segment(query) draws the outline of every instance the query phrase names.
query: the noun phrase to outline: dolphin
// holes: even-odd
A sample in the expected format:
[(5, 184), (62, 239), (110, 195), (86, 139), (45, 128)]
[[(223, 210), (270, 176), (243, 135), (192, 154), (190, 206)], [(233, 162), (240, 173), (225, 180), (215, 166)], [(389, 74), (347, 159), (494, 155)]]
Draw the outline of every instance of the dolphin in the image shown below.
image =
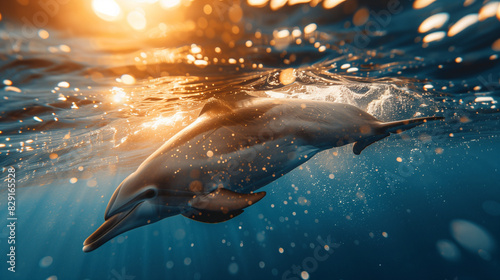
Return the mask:
[(105, 212), (105, 222), (91, 235), (84, 242), (83, 252), (93, 251), (114, 237), (126, 231), (155, 222), (168, 217), (180, 214), (192, 220), (208, 223), (216, 223), (226, 221), (240, 215), (246, 207), (253, 205), (264, 197), (266, 192), (255, 192), (310, 159), (320, 151), (353, 143), (353, 151), (357, 156), (368, 146), (394, 133), (399, 133), (429, 121), (443, 119), (442, 117), (427, 117), (391, 122), (383, 122), (356, 107), (346, 104), (295, 99), (283, 99), (248, 97), (240, 99), (224, 100), (212, 98), (207, 101), (196, 120), (171, 138), (149, 157), (118, 186), (111, 198)]

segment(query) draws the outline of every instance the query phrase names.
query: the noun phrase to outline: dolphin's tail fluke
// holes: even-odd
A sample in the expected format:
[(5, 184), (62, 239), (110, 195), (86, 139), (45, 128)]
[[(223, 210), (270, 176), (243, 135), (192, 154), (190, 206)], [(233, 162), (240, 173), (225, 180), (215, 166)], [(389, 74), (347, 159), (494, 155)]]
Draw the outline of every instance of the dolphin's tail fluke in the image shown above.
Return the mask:
[(363, 139), (358, 141), (354, 144), (353, 149), (354, 154), (358, 155), (368, 146), (384, 138), (389, 136), (391, 133), (394, 134), (400, 133), (406, 130), (410, 129), (427, 122), (427, 121), (431, 121), (444, 119), (444, 117), (425, 117), (421, 118), (411, 119), (406, 120), (396, 121), (392, 122), (382, 123), (379, 127), (376, 135), (369, 137)]

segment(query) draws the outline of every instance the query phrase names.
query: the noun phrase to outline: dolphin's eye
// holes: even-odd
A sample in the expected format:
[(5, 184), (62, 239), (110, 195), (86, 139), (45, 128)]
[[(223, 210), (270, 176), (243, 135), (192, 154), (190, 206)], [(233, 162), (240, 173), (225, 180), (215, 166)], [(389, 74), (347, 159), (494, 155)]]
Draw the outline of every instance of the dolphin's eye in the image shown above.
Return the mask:
[(142, 193), (137, 197), (141, 200), (154, 199), (158, 194), (158, 189), (153, 185), (148, 185), (144, 187), (143, 188)]
[(136, 203), (150, 199), (151, 199), (155, 198), (158, 194), (158, 190), (153, 186), (147, 186), (130, 202)]
[(151, 199), (155, 197), (156, 197), (157, 193), (154, 189), (148, 189), (143, 195), (145, 200), (146, 199)]

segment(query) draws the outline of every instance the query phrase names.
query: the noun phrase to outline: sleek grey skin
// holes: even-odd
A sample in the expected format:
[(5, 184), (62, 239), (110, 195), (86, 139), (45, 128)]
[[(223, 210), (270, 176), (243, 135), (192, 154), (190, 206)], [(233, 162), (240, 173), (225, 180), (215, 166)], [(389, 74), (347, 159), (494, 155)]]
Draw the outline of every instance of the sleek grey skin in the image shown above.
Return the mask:
[(121, 233), (174, 215), (181, 214), (193, 220), (210, 223), (226, 221), (242, 213), (243, 209), (257, 202), (265, 196), (265, 192), (253, 192), (277, 179), (311, 158), (318, 152), (354, 142), (353, 153), (358, 154), (369, 145), (394, 133), (399, 133), (430, 120), (443, 119), (439, 116), (385, 123), (353, 106), (345, 104), (294, 99), (279, 99), (248, 97), (240, 100), (222, 101), (215, 99), (209, 100), (196, 120), (174, 136), (143, 162), (136, 171), (127, 177), (114, 192), (105, 212), (105, 221), (84, 243), (83, 251), (90, 252)]

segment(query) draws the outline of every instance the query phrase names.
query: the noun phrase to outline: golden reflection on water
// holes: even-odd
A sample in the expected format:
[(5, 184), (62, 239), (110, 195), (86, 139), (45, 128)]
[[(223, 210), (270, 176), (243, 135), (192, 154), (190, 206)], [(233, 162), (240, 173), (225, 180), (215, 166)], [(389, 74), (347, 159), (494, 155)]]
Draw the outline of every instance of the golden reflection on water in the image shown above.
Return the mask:
[[(322, 0), (247, 0), (247, 2), (250, 6), (259, 7), (265, 7), (269, 2), (269, 6), (273, 11), (278, 10), (286, 6), (292, 6), (300, 4), (308, 4), (312, 7), (316, 7)], [(342, 3), (348, 0), (323, 0), (323, 8), (327, 9), (331, 9), (337, 6)]]
[(127, 101), (128, 101), (127, 95), (123, 89), (118, 87), (113, 87), (112, 91), (111, 89), (112, 94), (112, 98), (113, 102), (118, 103), (124, 103)]
[(183, 112), (176, 112), (175, 114), (167, 116), (161, 115), (160, 116), (155, 118), (151, 121), (146, 122), (142, 124), (141, 125), (142, 128), (151, 129), (155, 130), (159, 128), (163, 128), (166, 126), (173, 126), (182, 121), (185, 117), (185, 113)]
[(436, 1), (437, 0), (416, 0), (413, 4), (413, 8), (416, 9), (422, 9), (428, 6)]
[(499, 21), (500, 21), (500, 4), (497, 9), (497, 11), (496, 16)]
[(346, 1), (347, 0), (325, 0), (323, 3), (323, 7), (326, 9), (331, 9), (342, 3)]
[(425, 33), (434, 29), (437, 29), (442, 27), (449, 19), (449, 14), (447, 13), (439, 13), (434, 15), (433, 15), (424, 20), (419, 27), (418, 30), (421, 33)]
[[(493, 1), (491, 2), (484, 3), (477, 13), (472, 13), (464, 16), (452, 24), (447, 31), (435, 31), (424, 36), (422, 40), (424, 48), (429, 43), (443, 40), (446, 37), (452, 37), (456, 36), (479, 22), (487, 20), (496, 16), (500, 20), (500, 1)], [(450, 14), (444, 12), (440, 12), (429, 16), (421, 23), (418, 29), (418, 33), (426, 33), (434, 30), (443, 28), (450, 19)], [(414, 2), (413, 8), (417, 9), (421, 9), (433, 3), (435, 1), (427, 0), (418, 0)], [(492, 44), (492, 50), (497, 51), (500, 49), (498, 40)], [(470, 1), (466, 0), (462, 6), (466, 7), (470, 5), (475, 1)]]
[(500, 7), (500, 2), (494, 1), (486, 4), (480, 9), (479, 14), (479, 18), (478, 16), (479, 21), (483, 21), (491, 17), (494, 17), (497, 13), (497, 11)]
[(495, 51), (500, 51), (500, 39), (497, 39), (492, 45), (492, 49)]
[[(96, 28), (105, 34), (112, 34), (112, 37), (94, 38), (92, 45), (119, 53), (118, 52), (153, 42), (163, 47), (156, 50), (155, 60), (170, 63), (181, 63), (186, 62), (200, 68), (219, 63), (227, 63), (245, 67), (239, 63), (240, 57), (223, 57), (204, 50), (195, 52), (193, 48), (189, 54), (178, 55), (180, 46), (186, 45), (197, 37), (204, 42), (219, 41), (232, 50), (239, 48), (251, 48), (246, 52), (256, 52), (264, 44), (268, 44), (267, 53), (271, 53), (275, 50), (284, 51), (292, 44), (300, 45), (310, 43), (320, 52), (325, 52), (333, 46), (317, 42), (317, 37), (327, 34), (318, 30), (314, 17), (303, 23), (306, 26), (276, 26), (271, 38), (261, 38), (261, 32), (253, 26), (253, 15), (243, 15), (244, 12), (255, 12), (255, 9), (244, 9), (244, 5), (276, 11), (283, 8), (296, 5), (337, 9), (345, 18), (339, 17), (339, 21), (344, 19), (346, 28), (357, 27), (368, 30), (368, 26), (378, 19), (372, 14), (377, 11), (368, 4), (362, 4), (357, 1), (337, 0), (262, 0), (232, 1), (212, 1), (208, 2), (183, 0), (93, 0), (86, 4), (90, 7), (74, 16), (79, 20), (94, 17), (101, 20), (88, 20), (89, 24), (79, 28), (88, 28), (89, 33)], [(424, 45), (457, 35), (480, 21), (484, 21), (496, 16), (500, 19), (500, 1), (485, 2), (477, 12), (467, 15), (459, 20), (451, 19), (451, 14), (431, 8), (438, 5), (439, 1), (431, 0), (417, 0), (413, 2), (413, 9), (422, 10), (423, 20), (418, 28), (418, 33), (423, 33), (423, 37), (416, 37), (415, 42), (422, 41)], [(138, 70), (145, 71), (152, 62), (150, 58), (145, 59), (137, 57), (132, 63), (136, 65)], [(51, 53), (72, 52), (69, 45), (50, 46)], [(43, 39), (49, 39), (49, 27), (37, 29), (38, 36)], [(463, 6), (471, 5), (472, 1), (464, 1)], [(287, 58), (285, 64), (290, 64), (294, 60)], [(259, 68), (259, 64), (249, 64), (253, 68)], [(89, 12), (92, 14), (85, 16), (79, 15)], [(381, 34), (375, 33), (370, 36), (377, 36)], [(248, 17), (251, 21), (243, 21)], [(447, 32), (444, 37), (442, 32)], [(307, 37), (311, 34), (318, 35)]]
[(446, 32), (442, 31), (438, 31), (429, 34), (424, 37), (422, 41), (425, 43), (428, 43), (441, 40), (445, 37), (446, 37)]
[(450, 27), (448, 34), (449, 37), (453, 37), (467, 28), (478, 22), (479, 19), (477, 14), (473, 13), (475, 14), (470, 14), (463, 17)]

